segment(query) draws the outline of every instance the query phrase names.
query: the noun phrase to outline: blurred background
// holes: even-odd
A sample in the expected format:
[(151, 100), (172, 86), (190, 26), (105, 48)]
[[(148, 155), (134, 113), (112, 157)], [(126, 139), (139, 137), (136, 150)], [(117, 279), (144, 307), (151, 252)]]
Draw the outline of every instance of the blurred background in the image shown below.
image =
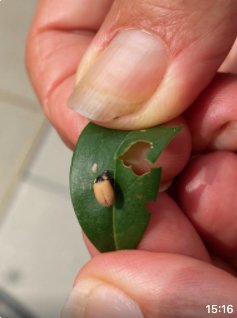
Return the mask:
[(37, 0), (0, 0), (0, 139), (0, 318), (59, 317), (61, 309), (67, 297), (76, 274), (89, 258), (83, 243), (80, 229), (71, 204), (69, 193), (69, 171), (72, 152), (66, 148), (45, 118), (28, 80), (24, 65), (24, 47), (27, 34), (35, 9)]

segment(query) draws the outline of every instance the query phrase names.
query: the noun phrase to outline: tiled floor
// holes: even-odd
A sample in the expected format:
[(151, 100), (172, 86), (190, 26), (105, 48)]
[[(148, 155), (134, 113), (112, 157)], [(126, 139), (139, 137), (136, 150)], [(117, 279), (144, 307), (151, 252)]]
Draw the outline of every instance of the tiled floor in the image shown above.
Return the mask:
[(46, 121), (40, 109), (25, 73), (23, 59), (25, 38), (33, 13), (36, 0), (17, 1), (13, 0), (1, 0), (0, 5), (0, 37), (1, 41), (0, 58), (0, 144), (1, 150), (0, 155), (0, 316), (10, 318), (17, 317), (5, 310), (1, 301), (1, 290), (3, 290), (27, 308), (38, 317), (59, 317), (60, 310), (70, 289), (76, 273), (89, 258), (83, 243), (79, 226), (74, 214), (69, 195), (68, 179), (71, 156), (71, 152), (64, 146), (55, 132)]

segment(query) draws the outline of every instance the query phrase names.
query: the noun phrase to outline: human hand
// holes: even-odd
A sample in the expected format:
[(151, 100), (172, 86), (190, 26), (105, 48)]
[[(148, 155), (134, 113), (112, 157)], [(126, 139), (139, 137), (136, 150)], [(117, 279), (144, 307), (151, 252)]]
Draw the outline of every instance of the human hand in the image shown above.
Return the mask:
[[(136, 1), (136, 8), (133, 2), (115, 1), (111, 9), (112, 1), (65, 1), (45, 0), (40, 2), (28, 43), (27, 64), (32, 81), (46, 114), (65, 142), (73, 148), (80, 132), (88, 122), (82, 114), (107, 127), (136, 129), (166, 122), (182, 113), (196, 98), (203, 91), (200, 97), (185, 115), (192, 135), (194, 152), (201, 152), (211, 150), (236, 150), (236, 130), (234, 124), (237, 112), (233, 97), (236, 96), (237, 76), (216, 76), (208, 87), (217, 70), (226, 57), (236, 35), (236, 23), (237, 7), (235, 1)], [(94, 257), (79, 274), (66, 310), (79, 316), (86, 310), (87, 316), (106, 317), (207, 317), (207, 304), (231, 304), (236, 307), (237, 282), (234, 276), (236, 265), (235, 257), (237, 242), (235, 222), (237, 202), (233, 191), (237, 180), (236, 155), (229, 152), (219, 152), (198, 157), (190, 163), (181, 175), (172, 198), (166, 193), (160, 194), (158, 201), (149, 206), (152, 215), (150, 224), (137, 251), (123, 251), (101, 255), (87, 242), (88, 248)], [(187, 127), (163, 155), (165, 182), (169, 182), (187, 163), (190, 151), (190, 137)], [(80, 66), (78, 73), (79, 84), (70, 103), (75, 108), (79, 109), (81, 115), (67, 108), (67, 100), (73, 89), (74, 75), (79, 62)], [(135, 59), (132, 54), (137, 54), (136, 42), (145, 47)], [(221, 68), (231, 70), (232, 64), (227, 60)], [(224, 317), (223, 313), (217, 313), (215, 317)], [(125, 67), (128, 58), (131, 62)], [(92, 62), (96, 56), (98, 62)], [(116, 64), (116, 57), (121, 63)]]
[[(26, 60), (27, 67), (34, 87), (46, 114), (65, 142), (73, 148), (81, 131), (87, 123), (86, 117), (98, 121), (108, 127), (134, 129), (166, 122), (182, 113), (208, 84), (214, 76), (218, 68), (227, 55), (235, 39), (237, 27), (236, 21), (237, 7), (235, 0), (213, 0), (171, 1), (155, 0), (149, 1), (75, 0), (62, 0), (59, 5), (57, 0), (40, 0), (28, 41)], [(79, 109), (84, 117), (67, 108), (67, 101), (73, 90), (76, 69), (80, 62), (80, 66), (77, 78), (81, 79), (89, 66), (94, 65), (75, 90), (72, 106)], [(92, 63), (99, 54), (98, 63)], [(118, 116), (118, 120), (106, 121)], [(139, 44), (139, 49), (135, 46)]]

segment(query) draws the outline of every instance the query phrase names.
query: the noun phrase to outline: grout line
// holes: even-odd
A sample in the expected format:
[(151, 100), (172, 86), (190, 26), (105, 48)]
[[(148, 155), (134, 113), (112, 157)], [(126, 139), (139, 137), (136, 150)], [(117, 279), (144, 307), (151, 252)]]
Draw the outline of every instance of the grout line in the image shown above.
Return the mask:
[[(2, 89), (0, 89), (0, 100), (9, 104), (12, 106), (19, 107), (21, 107), (26, 110), (37, 114), (42, 113), (41, 109), (38, 103), (32, 99), (28, 97), (20, 95), (14, 92)], [(33, 108), (32, 106), (33, 104)]]
[(32, 147), (30, 151), (30, 157), (27, 163), (27, 168), (24, 170), (29, 170), (28, 167), (32, 166), (37, 158), (43, 147), (49, 134), (51, 129), (52, 129), (48, 122), (49, 121), (46, 121), (44, 129), (38, 137), (36, 142)]
[(33, 173), (27, 170), (26, 170), (21, 173), (21, 177), (17, 179), (11, 189), (8, 193), (7, 196), (4, 201), (4, 205), (1, 210), (0, 227), (4, 226), (4, 223), (7, 218), (9, 210), (11, 209), (11, 206), (14, 201), (12, 198), (14, 198), (22, 185), (22, 182), (27, 181), (32, 185), (42, 190), (47, 191), (56, 195), (63, 196), (66, 198), (70, 199), (70, 193), (69, 186), (63, 185), (41, 176), (37, 174), (33, 174)]
[(47, 121), (45, 120), (44, 119), (36, 135), (33, 140), (31, 145), (30, 148), (26, 154), (24, 159), (23, 159), (19, 168), (17, 172), (12, 177), (8, 185), (7, 186), (5, 193), (2, 198), (0, 202), (0, 217), (1, 215), (0, 221), (1, 223), (1, 219), (4, 218), (5, 210), (5, 208), (9, 201), (12, 197), (15, 192), (15, 188), (25, 168), (28, 164), (31, 158), (32, 154), (35, 150), (35, 146), (36, 148), (38, 144), (38, 142), (41, 138), (42, 133), (47, 129), (48, 125)]
[(53, 193), (66, 196), (67, 198), (70, 193), (69, 190), (69, 186), (64, 185), (51, 180), (34, 173), (28, 170), (25, 170), (22, 175), (22, 180), (25, 181), (27, 180), (34, 185), (42, 189), (47, 190), (52, 193)]
[(37, 134), (32, 142), (31, 146), (26, 155), (18, 171), (12, 178), (7, 187), (5, 194), (0, 202), (0, 226), (2, 226), (7, 215), (7, 211), (8, 211), (14, 197), (16, 194), (22, 181), (26, 181), (28, 179), (33, 185), (37, 186), (42, 189), (47, 189), (47, 191), (60, 195), (63, 195), (70, 198), (69, 184), (67, 188), (67, 186), (50, 180), (37, 174), (32, 173), (28, 168), (31, 164), (32, 165), (38, 154), (41, 150), (51, 128), (46, 118), (42, 123)]

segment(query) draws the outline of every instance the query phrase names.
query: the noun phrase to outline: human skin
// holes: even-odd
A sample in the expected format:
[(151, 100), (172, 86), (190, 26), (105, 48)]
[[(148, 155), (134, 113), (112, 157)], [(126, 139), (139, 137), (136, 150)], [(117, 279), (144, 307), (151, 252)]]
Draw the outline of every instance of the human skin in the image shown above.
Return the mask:
[[(91, 120), (103, 126), (122, 129), (138, 129), (162, 123), (182, 123), (184, 127), (182, 134), (170, 146), (157, 164), (162, 164), (164, 171), (164, 183), (170, 182), (179, 174), (169, 191), (159, 194), (157, 202), (148, 205), (151, 214), (151, 221), (136, 251), (123, 251), (101, 254), (84, 238), (92, 258), (78, 274), (67, 305), (63, 312), (66, 317), (187, 317), (207, 317), (206, 304), (226, 305), (231, 304), (237, 313), (237, 282), (236, 278), (237, 262), (237, 229), (234, 221), (237, 215), (237, 203), (235, 191), (237, 180), (237, 134), (236, 130), (237, 106), (236, 44), (228, 56), (236, 38), (237, 26), (237, 4), (235, 0), (186, 1), (176, 0), (169, 1), (153, 0), (148, 1), (66, 0), (59, 2), (55, 0), (40, 0), (27, 43), (26, 62), (29, 74), (45, 113), (66, 144), (73, 149), (78, 138), (85, 125)], [(120, 68), (126, 58), (138, 53), (131, 44), (134, 37), (140, 43), (146, 43), (150, 51), (141, 50), (143, 55), (134, 57), (133, 67)], [(130, 153), (130, 160), (142, 171), (146, 168), (142, 159)], [(215, 317), (226, 317), (226, 313), (215, 313)], [(108, 73), (114, 80), (107, 81)], [(197, 156), (190, 160), (191, 153)]]

